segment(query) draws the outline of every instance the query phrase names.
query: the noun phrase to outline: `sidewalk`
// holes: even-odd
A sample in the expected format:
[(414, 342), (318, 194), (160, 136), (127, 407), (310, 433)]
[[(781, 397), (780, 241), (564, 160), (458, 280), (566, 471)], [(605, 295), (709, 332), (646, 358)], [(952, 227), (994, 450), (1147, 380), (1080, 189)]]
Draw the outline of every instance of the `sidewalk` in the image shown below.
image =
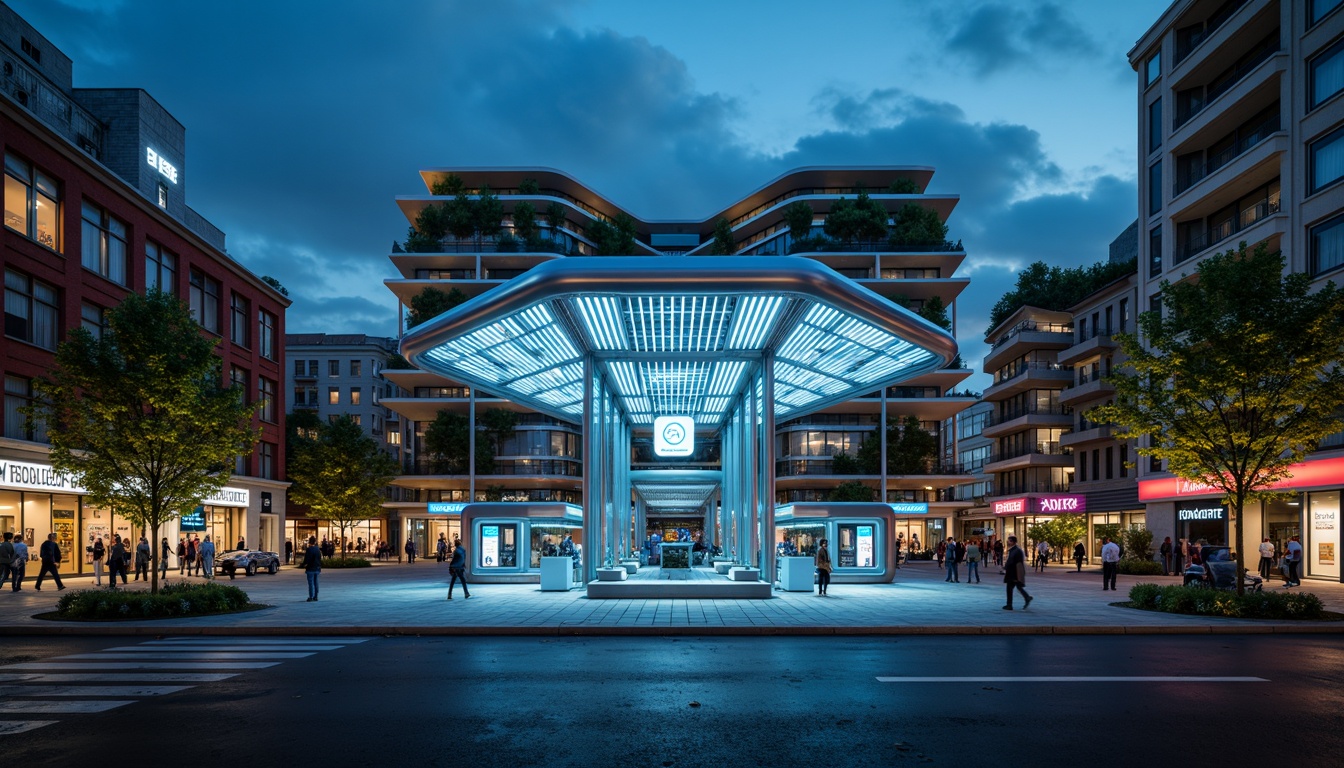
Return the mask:
[[(139, 622), (55, 622), (33, 619), (32, 615), (53, 610), (58, 593), (49, 581), (39, 593), (28, 579), (22, 592), (0, 591), (0, 634), (436, 634), (527, 635), (615, 634), (625, 635), (948, 634), (1113, 634), (1344, 633), (1344, 622), (1280, 622), (1183, 616), (1142, 611), (1110, 605), (1127, 599), (1128, 588), (1138, 582), (1180, 583), (1177, 577), (1119, 576), (1119, 592), (1101, 591), (1100, 569), (1050, 566), (1043, 575), (1029, 571), (1027, 587), (1035, 599), (1029, 610), (1003, 611), (1004, 584), (996, 566), (985, 568), (981, 584), (945, 583), (943, 571), (930, 562), (903, 566), (894, 584), (866, 585), (832, 584), (829, 597), (776, 591), (771, 600), (589, 600), (580, 588), (567, 593), (541, 592), (536, 584), (472, 586), (472, 599), (446, 601), (447, 566), (430, 560), (410, 565), (382, 562), (369, 569), (327, 570), (321, 577), (321, 602), (307, 603), (305, 578), (299, 569), (285, 566), (277, 575), (240, 576), (233, 584), (246, 590), (254, 602), (272, 605), (270, 609), (245, 614)], [(1331, 612), (1344, 613), (1344, 583), (1307, 581), (1301, 589), (1318, 594)], [(91, 578), (67, 578), (68, 589), (92, 588)], [(1282, 590), (1281, 582), (1271, 582), (1266, 590)]]

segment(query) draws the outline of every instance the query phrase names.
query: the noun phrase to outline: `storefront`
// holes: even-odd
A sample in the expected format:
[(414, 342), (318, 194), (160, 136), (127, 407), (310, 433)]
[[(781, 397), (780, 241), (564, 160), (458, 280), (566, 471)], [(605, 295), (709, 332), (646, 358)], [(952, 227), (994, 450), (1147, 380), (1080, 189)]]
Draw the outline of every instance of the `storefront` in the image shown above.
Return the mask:
[(790, 504), (776, 507), (774, 541), (777, 559), (788, 557), (815, 557), (821, 540), (828, 540), (833, 565), (832, 578), (836, 583), (886, 583), (894, 579), (896, 563), (893, 542), (894, 515), (890, 504), (858, 502), (820, 502)]
[[(1339, 560), (1341, 491), (1344, 487), (1344, 456), (1307, 461), (1290, 467), (1288, 477), (1269, 488), (1287, 496), (1272, 501), (1247, 503), (1242, 516), (1242, 539), (1248, 554), (1253, 555), (1263, 539), (1267, 537), (1281, 556), (1292, 536), (1299, 536), (1304, 552), (1304, 577), (1341, 580), (1342, 574)], [(1212, 486), (1176, 478), (1163, 478), (1139, 481), (1139, 499), (1146, 504), (1150, 521), (1160, 515), (1168, 515), (1178, 536), (1195, 541), (1203, 540), (1212, 545), (1234, 545), (1236, 530), (1222, 493)]]
[(460, 530), (467, 530), (468, 571), (472, 579), (484, 583), (536, 583), (540, 581), (541, 557), (569, 555), (575, 559), (576, 568), (583, 558), (583, 524), (582, 509), (576, 505), (559, 503), (484, 502), (465, 505), (460, 514)]
[(943, 517), (930, 517), (930, 508), (928, 502), (894, 502), (886, 505), (891, 509), (893, 516), (891, 525), (893, 544), (899, 544), (903, 557), (909, 557), (911, 552), (921, 552), (931, 550), (937, 542), (946, 538), (947, 519)]
[(1087, 507), (1086, 496), (1077, 494), (1042, 494), (1002, 499), (991, 502), (991, 509), (996, 518), (1002, 521), (1002, 530), (1000, 534), (1006, 543), (1007, 536), (1018, 536), (1019, 544), (1025, 548), (1034, 543), (1029, 541), (1028, 532), (1034, 524), (1051, 520), (1058, 515), (1067, 514), (1085, 515)]
[(1090, 557), (1099, 561), (1104, 537), (1117, 538), (1124, 530), (1132, 528), (1147, 529), (1147, 515), (1144, 509), (1102, 512), (1092, 512), (1087, 515), (1088, 521), (1090, 548)]

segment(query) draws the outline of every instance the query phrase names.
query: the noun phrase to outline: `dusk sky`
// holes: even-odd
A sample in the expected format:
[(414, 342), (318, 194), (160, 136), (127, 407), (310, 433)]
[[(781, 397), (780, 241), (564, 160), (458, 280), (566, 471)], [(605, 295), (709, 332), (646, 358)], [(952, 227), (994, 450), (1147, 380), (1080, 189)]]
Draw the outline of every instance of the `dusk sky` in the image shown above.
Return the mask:
[(561, 169), (643, 218), (704, 218), (793, 167), (830, 164), (927, 165), (936, 169), (929, 191), (962, 196), (949, 222), (951, 238), (963, 240), (969, 258), (958, 274), (973, 281), (959, 301), (958, 337), (970, 365), (979, 368), (989, 308), (1032, 260), (1075, 266), (1106, 259), (1108, 243), (1136, 217), (1136, 85), (1125, 54), (1169, 4), (1168, 0), (794, 2), (595, 0), (384, 1), (6, 0), (73, 60), (75, 87), (141, 87), (187, 127), (188, 204), (226, 232), (229, 253), (252, 270), (277, 277), (291, 292), (288, 331), (396, 334), (396, 301), (381, 281), (396, 276), (387, 254), (408, 227), (393, 198), (425, 193), (420, 168), (457, 165), (540, 165)]

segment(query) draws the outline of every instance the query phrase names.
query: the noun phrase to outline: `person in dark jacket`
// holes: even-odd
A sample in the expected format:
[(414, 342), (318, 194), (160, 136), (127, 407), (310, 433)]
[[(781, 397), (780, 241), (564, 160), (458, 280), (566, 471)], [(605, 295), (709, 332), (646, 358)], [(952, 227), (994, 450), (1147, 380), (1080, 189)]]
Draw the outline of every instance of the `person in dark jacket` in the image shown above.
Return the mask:
[(92, 559), (94, 578), (95, 576), (95, 586), (102, 586), (102, 578), (104, 571), (104, 559), (106, 552), (104, 544), (100, 536), (89, 549)]
[(416, 553), (416, 548), (414, 540), (408, 538), (405, 544), (404, 549), (407, 556), (407, 564), (414, 564)]
[(309, 595), (307, 602), (318, 601), (319, 579), (321, 568), (322, 554), (317, 544), (317, 540), (315, 536), (309, 538), (308, 546), (302, 564), (304, 568), (307, 580)]
[(115, 534), (112, 546), (107, 554), (107, 563), (109, 580), (111, 589), (116, 589), (117, 575), (122, 574), (123, 583), (126, 582), (125, 572), (126, 566), (127, 551), (119, 534)]
[(464, 598), (470, 599), (465, 572), (466, 560), (467, 556), (466, 551), (462, 544), (460, 539), (455, 540), (449, 567), (451, 578), (447, 598), (451, 600), (454, 586), (460, 579)]
[(170, 554), (171, 556), (170, 542), (167, 537), (163, 537), (161, 542), (159, 551), (160, 561), (160, 579), (166, 579)]
[(1086, 558), (1086, 551), (1083, 542), (1077, 542), (1074, 549), (1073, 556), (1077, 566), (1077, 572), (1081, 572), (1081, 566)]
[(143, 578), (144, 581), (150, 581), (149, 568), (151, 560), (151, 548), (146, 537), (142, 536), (135, 549), (135, 580), (139, 581)]
[(42, 580), (48, 572), (57, 585), (58, 591), (65, 589), (58, 572), (59, 565), (62, 559), (62, 554), (56, 540), (56, 533), (49, 533), (46, 541), (41, 546), (39, 552), (41, 564), (35, 587), (40, 592)]
[(196, 543), (195, 539), (188, 539), (186, 545), (186, 558), (187, 576), (195, 575), (197, 567), (197, 563), (198, 555)]
[(1033, 599), (1031, 595), (1025, 591), (1025, 555), (1023, 551), (1018, 545), (1016, 536), (1008, 536), (1009, 547), (1005, 565), (1006, 603), (1002, 610), (1013, 610), (1013, 590), (1016, 588), (1024, 598), (1023, 609), (1027, 608)]
[(188, 556), (186, 539), (184, 538), (179, 540), (179, 543), (176, 550), (176, 554), (179, 560), (179, 575), (182, 575), (185, 571), (187, 567), (187, 554)]
[(294, 549), (294, 545), (292, 540), (287, 539), (285, 542), (285, 561), (286, 565), (292, 564)]

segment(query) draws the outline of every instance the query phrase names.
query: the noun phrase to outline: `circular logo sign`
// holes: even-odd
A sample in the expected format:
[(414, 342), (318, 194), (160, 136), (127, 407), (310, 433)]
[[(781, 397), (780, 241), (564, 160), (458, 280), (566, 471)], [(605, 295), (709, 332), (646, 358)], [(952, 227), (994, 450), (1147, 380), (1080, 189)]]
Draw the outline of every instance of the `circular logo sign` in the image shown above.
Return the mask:
[(665, 442), (671, 445), (678, 445), (684, 441), (686, 434), (681, 424), (677, 423), (671, 423), (664, 428), (662, 435)]

